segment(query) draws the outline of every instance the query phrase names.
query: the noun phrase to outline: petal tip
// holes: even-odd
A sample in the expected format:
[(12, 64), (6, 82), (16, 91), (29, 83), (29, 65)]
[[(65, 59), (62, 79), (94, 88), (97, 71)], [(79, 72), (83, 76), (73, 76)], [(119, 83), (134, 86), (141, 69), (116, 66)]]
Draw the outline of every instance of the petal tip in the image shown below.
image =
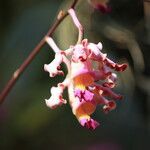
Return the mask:
[(100, 124), (96, 121), (90, 118), (91, 119), (83, 118), (80, 120), (80, 124), (84, 127), (88, 129), (95, 130)]

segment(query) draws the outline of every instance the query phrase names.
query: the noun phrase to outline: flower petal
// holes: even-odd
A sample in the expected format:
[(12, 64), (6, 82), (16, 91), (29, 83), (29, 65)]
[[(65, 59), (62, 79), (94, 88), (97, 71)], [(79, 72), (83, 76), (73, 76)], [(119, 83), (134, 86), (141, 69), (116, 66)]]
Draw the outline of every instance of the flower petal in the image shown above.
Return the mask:
[(68, 101), (64, 100), (62, 96), (63, 90), (61, 87), (52, 87), (51, 90), (51, 96), (48, 100), (46, 99), (45, 101), (47, 106), (51, 108), (51, 109), (55, 109), (57, 106), (61, 106), (62, 104), (66, 104), (67, 102)]
[(60, 68), (60, 64), (62, 63), (63, 59), (62, 55), (60, 53), (56, 53), (55, 55), (55, 59), (49, 64), (45, 64), (44, 66), (44, 70), (48, 72), (49, 72), (49, 76), (52, 77), (53, 77), (58, 74), (61, 75), (63, 75), (63, 71), (59, 70)]
[(85, 101), (92, 101), (93, 99), (94, 94), (91, 92), (87, 90), (85, 90), (75, 89), (75, 93), (74, 91), (75, 97), (78, 97), (81, 102), (82, 100)]
[(91, 119), (83, 118), (81, 120), (80, 118), (80, 123), (82, 126), (87, 128), (88, 129), (94, 130), (95, 129), (99, 126), (99, 123), (96, 121), (90, 118)]
[(104, 104), (103, 109), (104, 113), (108, 113), (110, 111), (115, 109), (116, 107), (116, 103), (114, 101), (109, 101), (105, 106)]

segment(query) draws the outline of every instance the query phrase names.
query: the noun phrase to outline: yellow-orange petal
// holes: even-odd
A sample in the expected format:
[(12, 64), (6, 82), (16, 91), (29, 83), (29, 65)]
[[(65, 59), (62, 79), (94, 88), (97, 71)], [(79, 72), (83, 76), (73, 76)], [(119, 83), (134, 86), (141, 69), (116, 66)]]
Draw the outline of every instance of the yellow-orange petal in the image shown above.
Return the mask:
[(74, 79), (74, 84), (75, 88), (84, 89), (86, 89), (84, 88), (90, 85), (94, 82), (94, 78), (88, 73), (84, 73), (86, 74), (81, 74), (75, 77), (74, 77), (73, 81)]

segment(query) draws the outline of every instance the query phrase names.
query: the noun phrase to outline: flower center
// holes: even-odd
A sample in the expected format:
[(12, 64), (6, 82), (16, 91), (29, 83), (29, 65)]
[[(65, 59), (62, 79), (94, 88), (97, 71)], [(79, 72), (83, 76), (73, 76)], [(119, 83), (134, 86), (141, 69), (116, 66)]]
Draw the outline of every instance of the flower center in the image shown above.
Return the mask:
[(88, 73), (84, 73), (86, 74), (81, 74), (77, 76), (74, 78), (74, 82), (75, 88), (83, 90), (85, 90), (87, 86), (91, 85), (94, 81), (94, 78)]

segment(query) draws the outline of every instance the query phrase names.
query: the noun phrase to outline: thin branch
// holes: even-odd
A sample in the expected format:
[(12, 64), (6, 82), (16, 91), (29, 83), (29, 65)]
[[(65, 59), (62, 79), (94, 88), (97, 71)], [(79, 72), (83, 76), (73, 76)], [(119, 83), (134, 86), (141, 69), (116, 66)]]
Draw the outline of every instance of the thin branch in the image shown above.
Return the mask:
[[(68, 13), (67, 11), (65, 12), (60, 14), (59, 12), (58, 16), (59, 15), (56, 20), (52, 26), (43, 38), (31, 52), (29, 55), (16, 71), (15, 71), (10, 79), (7, 83), (4, 88), (0, 94), (0, 104), (2, 104), (12, 88), (15, 84), (17, 80), (18, 80), (20, 76), (25, 70), (35, 57), (38, 54), (45, 43), (46, 42), (45, 39), (47, 36), (51, 36), (54, 32), (55, 30), (63, 20), (67, 17)], [(75, 7), (78, 1), (79, 0), (74, 0), (69, 9)]]

